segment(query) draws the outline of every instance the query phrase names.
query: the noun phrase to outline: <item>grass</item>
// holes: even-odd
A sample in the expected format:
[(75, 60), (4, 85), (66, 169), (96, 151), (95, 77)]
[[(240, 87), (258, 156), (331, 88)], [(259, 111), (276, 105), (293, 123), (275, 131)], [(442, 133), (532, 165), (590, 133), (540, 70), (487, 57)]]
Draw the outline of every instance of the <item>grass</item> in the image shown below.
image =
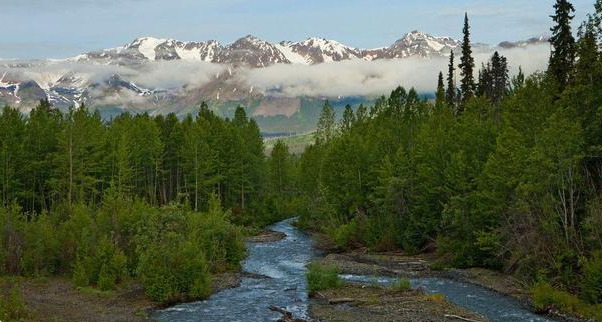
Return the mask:
[(439, 293), (433, 293), (435, 294), (431, 294), (425, 295), (425, 298), (430, 301), (438, 303), (442, 303), (446, 302), (446, 300), (445, 296)]
[(25, 303), (24, 295), (17, 284), (12, 285), (9, 293), (5, 295), (0, 293), (0, 321), (20, 321), (26, 319), (28, 315), (27, 309)]
[(343, 281), (339, 278), (339, 271), (336, 266), (330, 265), (326, 265), (315, 263), (313, 263), (308, 266), (307, 276), (308, 288), (310, 295), (322, 290), (339, 287), (343, 285)]
[(602, 321), (602, 304), (595, 305), (586, 303), (574, 295), (564, 291), (558, 290), (553, 287), (548, 283), (544, 282), (537, 282), (532, 288), (533, 303), (536, 309), (543, 312), (549, 311), (552, 308), (579, 316), (594, 319), (597, 321)]
[(400, 292), (406, 292), (411, 290), (411, 284), (409, 279), (407, 278), (400, 278), (396, 280), (390, 285), (390, 289)]

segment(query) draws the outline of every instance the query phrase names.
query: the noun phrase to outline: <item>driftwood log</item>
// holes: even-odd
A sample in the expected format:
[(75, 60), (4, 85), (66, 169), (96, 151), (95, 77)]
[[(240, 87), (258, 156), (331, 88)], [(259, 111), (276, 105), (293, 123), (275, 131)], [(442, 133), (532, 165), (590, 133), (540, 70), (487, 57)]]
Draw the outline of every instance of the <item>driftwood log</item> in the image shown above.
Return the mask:
[(445, 314), (445, 318), (457, 319), (458, 320), (472, 322), (480, 322), (482, 321), (476, 320), (475, 320), (463, 317), (456, 315)]
[(308, 322), (308, 321), (300, 319), (296, 319), (294, 318), (292, 313), (281, 308), (273, 305), (272, 304), (269, 308), (271, 311), (278, 312), (282, 314), (282, 319), (281, 317), (280, 321), (287, 322)]

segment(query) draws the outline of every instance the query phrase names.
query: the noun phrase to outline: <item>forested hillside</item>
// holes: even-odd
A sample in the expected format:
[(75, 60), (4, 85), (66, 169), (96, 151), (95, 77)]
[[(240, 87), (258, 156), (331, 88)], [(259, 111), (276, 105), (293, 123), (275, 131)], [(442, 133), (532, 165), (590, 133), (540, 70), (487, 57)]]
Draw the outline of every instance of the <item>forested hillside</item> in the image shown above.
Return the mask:
[[(602, 0), (597, 0), (595, 9), (573, 37), (571, 26), (574, 8), (567, 0), (557, 0), (554, 9), (549, 68), (533, 75), (508, 75), (512, 62), (496, 52), (487, 64), (475, 67), (470, 38), (471, 28), (466, 14), (460, 56), (450, 55), (449, 69), (432, 77), (438, 88), (435, 100), (426, 100), (413, 89), (397, 88), (371, 106), (347, 107), (339, 118), (327, 100), (319, 118), (314, 142), (299, 156), (293, 156), (283, 140), (270, 144), (270, 157), (265, 156), (263, 139), (255, 121), (239, 106), (232, 120), (218, 117), (203, 104), (198, 115), (184, 117), (123, 114), (107, 122), (83, 105), (63, 114), (44, 100), (27, 116), (6, 105), (0, 116), (0, 274), (24, 276), (67, 276), (76, 286), (110, 290), (132, 280), (140, 282), (151, 299), (162, 304), (208, 297), (212, 274), (237, 269), (245, 255), (244, 233), (289, 216), (299, 216), (298, 226), (328, 235), (339, 249), (368, 248), (375, 251), (400, 250), (410, 254), (435, 253), (440, 267), (486, 267), (514, 275), (531, 289), (537, 310), (558, 309), (602, 321)], [(0, 319), (10, 310), (0, 304)]]
[[(279, 182), (278, 158), (288, 158), (287, 152), (275, 149), (276, 158), (265, 158), (263, 141), (256, 123), (245, 115), (244, 109), (238, 108), (232, 120), (218, 118), (204, 105), (196, 116), (179, 120), (173, 115), (155, 117), (124, 114), (107, 123), (103, 122), (98, 112), (91, 112), (83, 105), (63, 115), (44, 100), (27, 116), (8, 106), (3, 109), (0, 118), (0, 202), (0, 274), (31, 276), (65, 275), (72, 278), (74, 285), (82, 287), (93, 286), (101, 290), (115, 289), (120, 283), (136, 279), (141, 282), (150, 298), (160, 303), (202, 298), (210, 294), (211, 274), (237, 269), (245, 254), (242, 226), (261, 227), (282, 217), (285, 211), (284, 197)], [(4, 308), (0, 304), (0, 319)]]
[[(512, 273), (534, 287), (535, 304), (541, 308), (554, 304), (566, 310), (602, 318), (602, 98), (602, 60), (599, 46), (601, 3), (596, 6), (597, 12), (579, 28), (579, 39), (574, 41), (570, 27), (572, 5), (566, 1), (556, 1), (552, 42), (553, 49), (548, 71), (526, 77), (521, 74), (509, 79), (507, 73), (508, 60), (496, 53), (488, 64), (481, 67), (477, 79), (473, 79), (474, 65), (471, 53), (469, 24), (466, 18), (459, 68), (459, 79), (455, 79), (457, 65), (452, 54), (446, 83), (443, 74), (439, 75), (437, 98), (435, 103), (421, 100), (415, 91), (398, 88), (368, 109), (347, 109), (340, 124), (335, 124), (332, 108), (325, 104), (318, 126), (315, 144), (307, 148), (299, 161), (299, 187), (305, 199), (300, 221), (302, 226), (327, 233), (340, 248), (368, 247), (375, 250), (401, 249), (413, 253), (436, 251), (441, 266), (462, 267), (488, 267)], [(577, 294), (586, 304), (554, 289)]]

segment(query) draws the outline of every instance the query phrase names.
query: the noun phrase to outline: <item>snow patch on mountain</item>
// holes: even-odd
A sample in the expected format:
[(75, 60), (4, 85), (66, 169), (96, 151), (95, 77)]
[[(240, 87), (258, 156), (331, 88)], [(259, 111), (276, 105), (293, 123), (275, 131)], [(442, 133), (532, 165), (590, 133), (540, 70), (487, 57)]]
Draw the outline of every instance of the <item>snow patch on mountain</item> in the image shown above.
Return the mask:
[(128, 48), (137, 48), (139, 52), (145, 56), (149, 60), (154, 61), (156, 56), (156, 52), (155, 50), (158, 46), (166, 41), (166, 39), (160, 39), (152, 37), (144, 37), (136, 39), (133, 43), (128, 46)]

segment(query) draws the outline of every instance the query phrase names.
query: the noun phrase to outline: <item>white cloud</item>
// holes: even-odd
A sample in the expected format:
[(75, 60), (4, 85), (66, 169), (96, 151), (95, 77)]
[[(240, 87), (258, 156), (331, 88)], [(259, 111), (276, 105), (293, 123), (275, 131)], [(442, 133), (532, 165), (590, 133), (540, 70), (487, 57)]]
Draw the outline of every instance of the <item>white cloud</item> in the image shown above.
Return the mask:
[[(227, 82), (232, 82), (233, 87), (242, 87), (253, 88), (254, 93), (258, 92), (273, 96), (291, 97), (306, 96), (324, 96), (328, 97), (374, 95), (386, 94), (399, 85), (409, 88), (413, 87), (420, 92), (430, 92), (435, 90), (438, 71), (447, 71), (448, 58), (423, 59), (419, 57), (399, 60), (380, 60), (371, 62), (360, 60), (354, 60), (306, 66), (281, 64), (259, 69), (237, 69)], [(186, 85), (191, 89), (200, 88), (215, 79), (216, 75), (225, 71), (225, 65), (177, 60), (177, 61), (155, 62), (132, 66), (103, 65), (79, 62), (56, 62), (48, 64), (38, 64), (25, 67), (9, 69), (11, 77), (23, 80), (32, 78), (44, 88), (69, 72), (73, 72), (84, 83), (99, 83), (118, 73), (123, 79), (133, 82), (142, 88), (157, 89), (172, 89), (181, 88)], [(546, 69), (549, 55), (549, 45), (538, 45), (499, 51), (508, 58), (511, 74), (515, 74), (521, 65), (526, 74)], [(482, 63), (490, 59), (492, 51), (474, 54), (477, 71)]]
[[(240, 76), (245, 83), (265, 93), (289, 97), (302, 96), (326, 96), (331, 97), (365, 95), (379, 95), (388, 93), (394, 88), (400, 85), (408, 88), (412, 87), (421, 92), (433, 91), (436, 85), (436, 78), (439, 71), (447, 72), (448, 58), (423, 59), (418, 57), (400, 60), (382, 60), (371, 62), (356, 60), (307, 66), (301, 65), (276, 65), (261, 69), (246, 69)], [(530, 74), (536, 71), (545, 69), (548, 61), (549, 53), (549, 45), (538, 45), (521, 48), (500, 50), (500, 53), (508, 58), (511, 75), (516, 74), (520, 65), (524, 72)], [(490, 59), (492, 52), (475, 54), (475, 61), (478, 71), (482, 63)]]

